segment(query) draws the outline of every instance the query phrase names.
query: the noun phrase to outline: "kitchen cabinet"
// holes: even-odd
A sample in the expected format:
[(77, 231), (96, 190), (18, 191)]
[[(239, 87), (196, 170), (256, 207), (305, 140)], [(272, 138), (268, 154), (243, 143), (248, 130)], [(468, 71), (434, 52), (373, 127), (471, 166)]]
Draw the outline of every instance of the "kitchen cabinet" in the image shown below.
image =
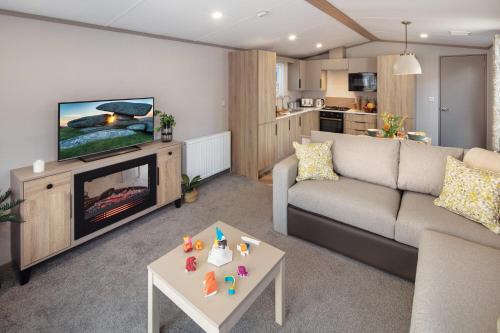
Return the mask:
[(294, 63), (288, 63), (288, 89), (291, 91), (300, 91), (305, 90), (306, 66), (306, 61), (299, 60)]
[(277, 161), (281, 160), (287, 156), (288, 156), (290, 141), (290, 125), (288, 117), (287, 118), (279, 119), (277, 122), (277, 148), (276, 159)]
[(179, 146), (172, 147), (158, 150), (157, 157), (157, 206), (163, 206), (181, 197), (181, 185), (179, 180), (181, 179), (181, 147)]
[(414, 130), (415, 126), (416, 88), (416, 75), (393, 75), (393, 65), (400, 55), (377, 56), (377, 107), (379, 116), (378, 123), (381, 128), (383, 123), (379, 115), (384, 112), (404, 116), (408, 118), (405, 122), (404, 126), (406, 131)]
[(23, 269), (31, 264), (60, 251), (64, 250), (70, 246), (71, 202), (71, 188), (72, 176), (69, 172), (24, 182), (23, 191), (23, 197), (24, 201), (20, 208), (21, 217), (25, 222), (20, 224), (21, 232), (21, 257), (20, 268)]
[(275, 121), (264, 124), (259, 125), (258, 130), (258, 165), (259, 171), (268, 169), (273, 166), (277, 158), (277, 147), (278, 141), (277, 122)]
[(348, 70), (348, 59), (323, 59), (325, 60), (321, 60), (321, 69), (324, 70)]
[(306, 136), (310, 136), (312, 130), (319, 130), (319, 111), (312, 111), (307, 113), (300, 115), (300, 121), (301, 135)]
[(275, 106), (276, 102), (276, 53), (258, 50), (251, 50), (247, 51), (237, 51), (229, 53), (229, 95), (228, 99), (229, 127), (231, 131), (231, 165), (233, 173), (258, 179), (259, 173), (259, 146), (259, 126), (276, 120)]
[(321, 69), (322, 60), (311, 60), (306, 62), (305, 87), (304, 89), (308, 91), (322, 91), (326, 90), (326, 72)]
[(351, 58), (347, 59), (348, 61), (348, 72), (351, 73), (373, 72), (377, 72), (377, 58), (375, 57), (372, 57), (368, 58)]
[(377, 128), (377, 116), (372, 114), (356, 114), (344, 113), (344, 134), (361, 135), (367, 135), (367, 129)]

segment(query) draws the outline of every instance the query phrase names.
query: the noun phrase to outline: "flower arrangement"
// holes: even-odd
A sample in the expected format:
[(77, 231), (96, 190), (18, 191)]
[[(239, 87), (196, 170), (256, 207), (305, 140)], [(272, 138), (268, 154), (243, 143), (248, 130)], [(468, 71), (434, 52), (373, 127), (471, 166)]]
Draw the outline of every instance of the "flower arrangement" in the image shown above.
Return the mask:
[(382, 113), (381, 116), (384, 124), (383, 125), (383, 129), (382, 127), (384, 137), (389, 138), (393, 138), (402, 126), (406, 118), (406, 117), (389, 113)]

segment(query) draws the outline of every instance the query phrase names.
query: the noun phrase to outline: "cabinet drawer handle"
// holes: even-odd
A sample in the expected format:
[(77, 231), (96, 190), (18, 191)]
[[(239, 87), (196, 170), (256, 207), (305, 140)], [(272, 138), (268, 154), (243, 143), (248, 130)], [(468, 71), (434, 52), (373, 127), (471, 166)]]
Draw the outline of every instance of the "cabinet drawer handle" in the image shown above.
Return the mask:
[(53, 188), (53, 184), (49, 183), (46, 187), (48, 189), (52, 189)]
[(277, 124), (275, 124), (275, 135), (277, 136), (278, 135)]
[(157, 186), (161, 185), (160, 184), (160, 178), (159, 167), (157, 167), (156, 174), (157, 182)]
[(301, 87), (301, 79), (299, 79), (299, 90)]
[(170, 151), (169, 150), (168, 155), (172, 155), (173, 153), (174, 152)]

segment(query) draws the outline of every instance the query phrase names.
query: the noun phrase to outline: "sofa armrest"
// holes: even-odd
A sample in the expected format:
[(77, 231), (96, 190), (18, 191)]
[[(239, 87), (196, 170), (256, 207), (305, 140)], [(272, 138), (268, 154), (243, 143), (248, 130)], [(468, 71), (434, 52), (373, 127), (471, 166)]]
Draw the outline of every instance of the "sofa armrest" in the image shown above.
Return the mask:
[(273, 221), (274, 229), (279, 232), (286, 235), (287, 233), (287, 217), (288, 195), (288, 189), (295, 184), (298, 170), (298, 160), (294, 154), (276, 164), (273, 169)]

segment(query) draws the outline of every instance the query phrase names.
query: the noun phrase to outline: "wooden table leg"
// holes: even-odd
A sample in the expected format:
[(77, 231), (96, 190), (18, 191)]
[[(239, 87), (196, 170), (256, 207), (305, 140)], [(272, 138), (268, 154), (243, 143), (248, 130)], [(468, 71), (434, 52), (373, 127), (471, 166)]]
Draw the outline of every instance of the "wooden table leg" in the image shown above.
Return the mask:
[(148, 269), (148, 333), (159, 333), (159, 319), (158, 298), (158, 291), (153, 282), (153, 273)]
[(285, 271), (285, 259), (283, 258), (280, 264), (280, 270), (278, 274), (275, 279), (275, 320), (279, 325), (283, 325), (283, 321), (285, 316), (285, 296), (284, 283), (285, 275), (284, 277)]

